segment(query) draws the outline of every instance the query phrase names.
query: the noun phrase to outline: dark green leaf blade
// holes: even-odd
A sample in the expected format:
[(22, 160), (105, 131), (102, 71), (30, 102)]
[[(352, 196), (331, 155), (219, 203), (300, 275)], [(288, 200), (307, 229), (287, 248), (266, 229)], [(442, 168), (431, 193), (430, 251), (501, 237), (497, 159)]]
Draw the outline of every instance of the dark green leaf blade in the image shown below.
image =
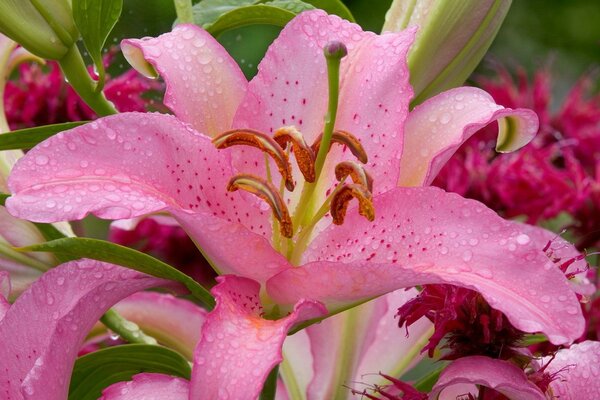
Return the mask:
[(147, 254), (103, 240), (76, 237), (59, 239), (44, 243), (29, 246), (17, 249), (21, 251), (33, 251), (50, 252), (62, 256), (66, 256), (73, 260), (83, 258), (88, 258), (124, 266), (156, 277), (173, 280), (184, 284), (192, 294), (208, 308), (212, 309), (215, 303), (214, 299), (208, 291), (190, 277), (171, 266)]
[(99, 398), (103, 389), (117, 382), (130, 380), (133, 375), (144, 372), (160, 373), (190, 379), (191, 369), (185, 358), (173, 350), (160, 346), (136, 344), (131, 344), (107, 348), (91, 353), (79, 358), (75, 364), (71, 380), (69, 394), (69, 400), (95, 400)]
[(344, 19), (349, 20), (347, 21), (356, 22), (351, 12), (341, 0), (301, 0), (304, 2), (310, 4), (316, 8), (322, 9), (329, 14), (337, 15)]
[(77, 27), (81, 34), (84, 44), (90, 55), (95, 65), (99, 75), (98, 88), (101, 90), (104, 84), (104, 67), (102, 61), (102, 50), (108, 36), (117, 22), (121, 14), (123, 5), (123, 0), (72, 0), (73, 16)]
[(209, 25), (205, 25), (206, 30), (216, 37), (229, 30), (246, 26), (259, 24), (266, 25), (273, 25), (283, 27), (292, 19), (296, 16), (296, 13), (283, 8), (266, 4), (260, 4), (237, 8), (224, 14), (213, 23)]
[(81, 121), (79, 122), (72, 122), (56, 124), (18, 130), (1, 134), (0, 137), (0, 150), (30, 149), (39, 143), (60, 132), (71, 129), (89, 122), (90, 121)]
[(193, 6), (194, 23), (201, 27), (212, 24), (224, 14), (240, 7), (256, 4), (259, 0), (203, 0)]

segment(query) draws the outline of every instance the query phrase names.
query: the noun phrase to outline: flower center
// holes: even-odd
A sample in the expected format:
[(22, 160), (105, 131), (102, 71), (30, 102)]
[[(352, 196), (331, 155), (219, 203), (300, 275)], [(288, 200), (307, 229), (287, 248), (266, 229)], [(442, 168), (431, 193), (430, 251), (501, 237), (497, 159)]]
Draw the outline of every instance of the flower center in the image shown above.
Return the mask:
[[(249, 129), (238, 129), (225, 132), (212, 139), (215, 146), (220, 149), (241, 145), (257, 148), (265, 154), (266, 171), (267, 177), (263, 178), (247, 173), (239, 174), (232, 177), (227, 187), (229, 191), (243, 190), (253, 194), (265, 201), (271, 208), (273, 215), (273, 247), (295, 264), (299, 264), (303, 252), (308, 245), (314, 228), (323, 217), (330, 212), (334, 224), (341, 225), (344, 221), (349, 202), (353, 199), (358, 199), (359, 213), (370, 221), (374, 220), (374, 207), (372, 201), (373, 180), (362, 164), (367, 164), (368, 157), (359, 140), (352, 133), (334, 129), (336, 119), (339, 95), (339, 72), (340, 62), (347, 52), (345, 46), (339, 42), (329, 42), (324, 50), (328, 68), (329, 92), (329, 103), (323, 131), (309, 147), (301, 132), (294, 126), (285, 126), (277, 129), (272, 137), (261, 132)], [(317, 191), (327, 156), (334, 143), (346, 146), (359, 162), (353, 161), (342, 161), (335, 166), (335, 176), (339, 183), (317, 209), (317, 200), (323, 198)], [(288, 209), (285, 196), (286, 190), (291, 193), (296, 189), (290, 159), (292, 152), (304, 181), (301, 195), (292, 216)], [(273, 183), (270, 168), (270, 159), (274, 162), (281, 177), (281, 184), (278, 189)], [(344, 183), (348, 177), (354, 183)]]

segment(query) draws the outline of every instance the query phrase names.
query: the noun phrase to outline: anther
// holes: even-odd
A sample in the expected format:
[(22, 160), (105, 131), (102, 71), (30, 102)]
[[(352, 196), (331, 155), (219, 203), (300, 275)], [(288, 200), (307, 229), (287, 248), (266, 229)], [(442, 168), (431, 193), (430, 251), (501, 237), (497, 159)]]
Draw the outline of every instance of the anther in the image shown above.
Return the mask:
[(299, 169), (307, 182), (315, 182), (315, 154), (311, 148), (307, 144), (302, 134), (293, 126), (279, 128), (275, 133), (273, 139), (279, 144), (282, 149), (285, 149), (289, 143), (295, 156)]
[(221, 134), (212, 139), (213, 144), (219, 149), (223, 149), (237, 145), (244, 145), (257, 148), (271, 156), (277, 165), (279, 171), (285, 182), (285, 186), (289, 191), (293, 191), (295, 186), (292, 175), (291, 165), (287, 156), (279, 144), (271, 137), (261, 132), (248, 129), (241, 129), (228, 131)]
[(364, 167), (360, 164), (354, 161), (344, 161), (335, 166), (335, 171), (336, 179), (340, 181), (349, 176), (350, 176), (355, 184), (359, 184), (365, 187), (368, 191), (372, 193), (373, 189), (373, 180), (371, 176)]
[[(340, 130), (337, 130), (332, 133), (331, 142), (341, 144), (347, 146), (355, 157), (362, 163), (365, 164), (368, 162), (368, 158), (367, 154), (359, 140), (355, 136), (348, 132)], [(318, 154), (322, 138), (322, 134), (317, 137), (317, 138), (311, 146), (314, 153)]]
[(334, 224), (339, 225), (343, 224), (349, 202), (355, 197), (359, 203), (359, 214), (365, 217), (367, 220), (372, 221), (375, 219), (375, 212), (371, 194), (367, 189), (367, 188), (359, 184), (344, 184), (340, 190), (334, 195), (331, 202), (330, 209)]
[(277, 189), (272, 184), (261, 178), (250, 174), (240, 174), (232, 177), (228, 183), (227, 190), (233, 192), (239, 189), (244, 190), (259, 197), (269, 204), (272, 210), (274, 218), (278, 220), (280, 224), (280, 231), (283, 236), (290, 239), (293, 235), (292, 221), (287, 208)]

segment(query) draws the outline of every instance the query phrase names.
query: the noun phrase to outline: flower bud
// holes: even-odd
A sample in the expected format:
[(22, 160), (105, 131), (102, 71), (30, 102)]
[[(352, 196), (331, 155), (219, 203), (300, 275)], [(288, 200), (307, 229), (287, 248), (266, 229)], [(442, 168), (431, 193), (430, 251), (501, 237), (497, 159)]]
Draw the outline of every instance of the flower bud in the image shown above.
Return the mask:
[(48, 59), (60, 60), (73, 45), (78, 38), (79, 34), (74, 22), (69, 0), (2, 0), (0, 4), (0, 32), (12, 39), (37, 56)]
[(511, 0), (418, 0), (414, 1), (394, 0), (386, 15), (383, 31), (399, 31), (412, 26), (419, 26), (414, 44), (408, 56), (408, 63), (410, 71), (410, 78), (415, 94), (412, 107), (445, 90), (462, 85), (479, 63), (487, 51), (496, 35), (511, 5)]
[(339, 41), (331, 41), (326, 44), (324, 48), (324, 55), (328, 58), (341, 59), (346, 56), (348, 52), (345, 44)]

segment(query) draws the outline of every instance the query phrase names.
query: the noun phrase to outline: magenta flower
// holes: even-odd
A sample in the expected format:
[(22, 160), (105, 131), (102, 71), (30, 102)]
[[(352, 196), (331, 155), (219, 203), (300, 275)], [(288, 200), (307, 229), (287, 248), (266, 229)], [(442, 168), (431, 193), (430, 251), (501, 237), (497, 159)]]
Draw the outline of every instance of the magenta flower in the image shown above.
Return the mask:
[[(44, 69), (36, 64), (22, 64), (19, 68), (19, 79), (7, 83), (4, 98), (7, 119), (12, 130), (57, 123), (95, 119), (96, 115), (65, 81), (57, 63), (53, 61), (48, 61)], [(108, 80), (104, 91), (108, 99), (113, 102), (119, 111), (146, 111), (150, 101), (141, 96), (149, 91), (161, 89), (161, 85), (144, 78), (139, 77), (134, 70), (129, 70), (121, 75)], [(107, 53), (104, 58), (104, 63), (108, 66), (114, 57), (114, 53)]]
[[(90, 213), (109, 219), (131, 218), (166, 211), (180, 222), (220, 274), (231, 274), (212, 290), (219, 303), (206, 319), (195, 355), (189, 398), (256, 398), (270, 369), (281, 360), (281, 346), (288, 330), (297, 322), (338, 312), (399, 288), (440, 282), (478, 290), (489, 304), (502, 311), (515, 327), (526, 332), (544, 332), (553, 343), (567, 343), (582, 334), (583, 321), (577, 298), (566, 277), (543, 252), (544, 238), (516, 223), (505, 221), (479, 203), (429, 187), (397, 187), (398, 183), (416, 186), (428, 184), (459, 145), (481, 127), (499, 119), (502, 127), (498, 147), (504, 151), (516, 149), (528, 142), (537, 130), (537, 119), (530, 111), (505, 109), (496, 105), (484, 91), (463, 87), (440, 94), (408, 113), (411, 93), (405, 59), (414, 31), (378, 36), (338, 18), (316, 11), (301, 14), (284, 29), (261, 63), (258, 75), (248, 84), (234, 61), (210, 35), (195, 26), (181, 25), (159, 38), (124, 41), (122, 50), (137, 67), (151, 74), (150, 63), (167, 81), (165, 103), (176, 115), (129, 113), (108, 117), (53, 137), (29, 152), (15, 167), (10, 177), (7, 207), (13, 215), (36, 221), (79, 219)], [(327, 106), (327, 80), (323, 47), (332, 41), (343, 41), (349, 52), (342, 64), (335, 139), (348, 147), (334, 146), (327, 156), (320, 179), (311, 184), (311, 166), (318, 165), (314, 155)], [(35, 382), (48, 386), (43, 376), (64, 376), (31, 362), (10, 373), (9, 393), (19, 393), (19, 380), (35, 370)], [(165, 377), (147, 376), (130, 384), (142, 390), (165, 384)], [(272, 212), (246, 193), (225, 190), (246, 189), (267, 201)], [(1, 323), (2, 338), (11, 338), (12, 324)], [(335, 170), (355, 182), (336, 185)], [(258, 149), (223, 148), (240, 143), (252, 145)], [(346, 208), (353, 196), (360, 200), (358, 208)], [(53, 271), (43, 278), (51, 291), (53, 279)], [(294, 154), (300, 167), (292, 170), (289, 155)], [(68, 373), (70, 360), (65, 360), (60, 373)], [(35, 352), (46, 351), (48, 343), (39, 343)], [(16, 344), (2, 356), (14, 357)], [(331, 202), (331, 216), (320, 206)], [(291, 153), (279, 146), (293, 142)], [(100, 307), (87, 304), (83, 295), (80, 307)], [(76, 269), (70, 279), (82, 279)], [(277, 161), (264, 163), (269, 156)], [(74, 341), (65, 339), (63, 347)]]

